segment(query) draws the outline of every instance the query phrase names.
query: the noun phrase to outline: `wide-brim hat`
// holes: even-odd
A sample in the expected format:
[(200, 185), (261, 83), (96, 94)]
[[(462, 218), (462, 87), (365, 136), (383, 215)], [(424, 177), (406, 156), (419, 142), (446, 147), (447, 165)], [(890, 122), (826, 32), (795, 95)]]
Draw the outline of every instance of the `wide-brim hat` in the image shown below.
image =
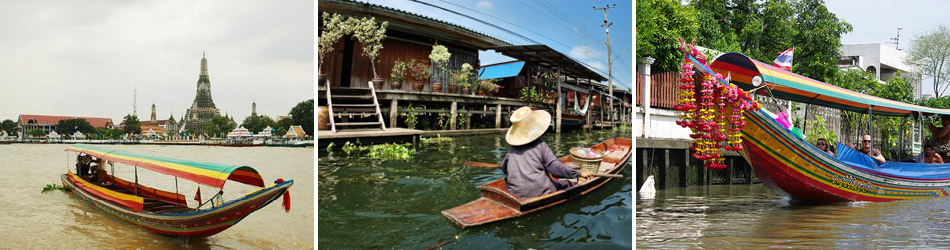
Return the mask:
[(529, 107), (522, 107), (513, 112), (510, 118), (512, 124), (506, 134), (506, 141), (509, 145), (518, 146), (527, 144), (535, 140), (545, 133), (551, 123), (551, 116), (547, 111), (541, 110), (533, 110)]

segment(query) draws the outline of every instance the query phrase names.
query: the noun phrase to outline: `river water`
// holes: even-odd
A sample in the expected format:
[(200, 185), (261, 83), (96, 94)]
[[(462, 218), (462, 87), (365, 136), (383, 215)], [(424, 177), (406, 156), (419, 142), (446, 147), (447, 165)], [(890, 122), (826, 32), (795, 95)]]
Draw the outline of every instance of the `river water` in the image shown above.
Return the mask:
[(658, 190), (654, 199), (637, 199), (636, 214), (637, 248), (677, 248), (736, 249), (793, 248), (816, 249), (922, 248), (950, 248), (950, 199), (924, 199), (877, 203), (860, 202), (827, 204), (804, 204), (778, 195), (761, 184), (747, 185), (727, 185), (699, 186)]
[[(151, 155), (199, 161), (252, 166), (260, 172), (267, 184), (278, 178), (293, 179), (295, 183), (291, 190), (292, 203), (290, 212), (286, 214), (279, 200), (255, 212), (227, 230), (207, 238), (182, 238), (159, 235), (114, 217), (80, 200), (74, 193), (65, 191), (41, 192), (47, 184), (61, 185), (60, 175), (67, 171), (67, 160), (74, 159), (67, 156), (64, 144), (14, 144), (0, 146), (0, 215), (0, 248), (71, 249), (174, 249), (178, 248), (247, 249), (312, 249), (314, 242), (313, 148), (279, 148), (265, 147), (241, 148), (198, 146), (106, 145), (102, 147)], [(175, 191), (175, 178), (138, 169), (140, 184)], [(229, 181), (224, 188), (226, 199), (233, 199), (257, 188)], [(134, 181), (134, 169), (116, 163), (115, 168), (118, 177)], [(179, 188), (190, 200), (198, 186), (179, 179)], [(202, 197), (210, 198), (216, 191), (206, 186), (202, 188)]]
[[(533, 248), (538, 249), (557, 247), (577, 248), (630, 249), (632, 245), (632, 225), (631, 166), (627, 165), (622, 171), (624, 178), (614, 179), (589, 194), (525, 216), (462, 230), (441, 215), (441, 211), (472, 201), (480, 197), (477, 186), (504, 177), (499, 169), (465, 167), (461, 164), (467, 161), (497, 163), (501, 161), (507, 149), (503, 134), (479, 136), (456, 137), (453, 142), (440, 146), (423, 146), (411, 161), (394, 161), (372, 160), (364, 155), (348, 156), (339, 150), (330, 155), (324, 150), (319, 150), (318, 167), (319, 182), (318, 189), (318, 244), (321, 249), (388, 248), (423, 248), (447, 241), (455, 241), (443, 246), (448, 249), (458, 248), (477, 249)], [(595, 131), (587, 133), (577, 131), (559, 135), (549, 133), (542, 137), (558, 156), (566, 155), (571, 147), (592, 145), (613, 137), (630, 137), (629, 131)]]

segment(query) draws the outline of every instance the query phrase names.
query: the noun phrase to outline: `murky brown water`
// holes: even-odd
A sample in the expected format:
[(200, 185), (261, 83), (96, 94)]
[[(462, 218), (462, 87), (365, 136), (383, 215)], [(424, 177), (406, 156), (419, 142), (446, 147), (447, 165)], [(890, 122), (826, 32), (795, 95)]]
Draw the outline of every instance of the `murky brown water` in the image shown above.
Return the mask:
[[(239, 148), (198, 146), (106, 145), (101, 146), (150, 155), (219, 163), (249, 165), (260, 172), (267, 184), (278, 178), (293, 179), (295, 183), (291, 190), (292, 210), (285, 214), (279, 200), (252, 214), (229, 229), (208, 238), (182, 238), (159, 235), (114, 217), (80, 200), (74, 193), (62, 191), (40, 193), (46, 184), (61, 184), (60, 175), (67, 171), (65, 144), (14, 144), (0, 146), (0, 226), (0, 248), (73, 249), (131, 248), (154, 249), (196, 248), (231, 249), (314, 249), (314, 191), (313, 148), (273, 148), (269, 147)], [(139, 169), (139, 179), (142, 184), (174, 191), (175, 183), (174, 177), (152, 173)], [(227, 183), (224, 189), (226, 199), (232, 199), (256, 188), (238, 183)], [(116, 163), (117, 177), (134, 180), (133, 169)], [(178, 189), (190, 198), (198, 186), (180, 179)], [(202, 197), (211, 197), (217, 190), (202, 186)]]
[(727, 185), (699, 186), (658, 190), (654, 199), (643, 199), (637, 196), (636, 219), (636, 246), (641, 249), (756, 249), (779, 248), (812, 249), (950, 249), (950, 199), (920, 199), (880, 203), (854, 202), (827, 204), (803, 204), (776, 194), (761, 184), (747, 185)]

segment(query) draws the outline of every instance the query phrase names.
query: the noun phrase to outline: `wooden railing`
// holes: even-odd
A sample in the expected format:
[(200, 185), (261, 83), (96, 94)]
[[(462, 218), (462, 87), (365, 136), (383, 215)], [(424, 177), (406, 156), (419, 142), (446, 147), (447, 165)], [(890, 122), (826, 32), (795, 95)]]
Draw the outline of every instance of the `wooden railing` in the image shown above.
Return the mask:
[[(672, 109), (676, 102), (677, 89), (676, 87), (681, 77), (678, 72), (669, 72), (667, 73), (659, 73), (651, 75), (650, 98), (650, 106), (654, 108), (665, 108)], [(643, 75), (637, 74), (636, 84), (637, 92), (636, 105), (641, 106), (642, 104), (642, 93)]]

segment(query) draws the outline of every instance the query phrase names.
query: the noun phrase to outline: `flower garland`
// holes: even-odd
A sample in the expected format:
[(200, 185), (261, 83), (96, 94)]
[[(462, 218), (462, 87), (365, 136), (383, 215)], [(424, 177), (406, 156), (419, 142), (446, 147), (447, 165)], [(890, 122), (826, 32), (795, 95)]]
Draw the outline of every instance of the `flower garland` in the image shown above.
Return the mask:
[(695, 83), (693, 63), (689, 56), (694, 57), (699, 63), (706, 65), (706, 57), (695, 48), (695, 40), (690, 44), (680, 39), (680, 47), (685, 53), (680, 73), (681, 77), (677, 102), (673, 109), (681, 111), (680, 120), (676, 122), (680, 126), (689, 128), (693, 132), (690, 136), (693, 140), (690, 150), (695, 151), (692, 156), (703, 161), (706, 168), (714, 170), (726, 168), (724, 155), (726, 150), (733, 151), (742, 151), (741, 131), (745, 124), (743, 113), (748, 110), (758, 110), (759, 104), (750, 98), (747, 93), (734, 84), (723, 84), (724, 77), (720, 73), (703, 75), (698, 89)]

